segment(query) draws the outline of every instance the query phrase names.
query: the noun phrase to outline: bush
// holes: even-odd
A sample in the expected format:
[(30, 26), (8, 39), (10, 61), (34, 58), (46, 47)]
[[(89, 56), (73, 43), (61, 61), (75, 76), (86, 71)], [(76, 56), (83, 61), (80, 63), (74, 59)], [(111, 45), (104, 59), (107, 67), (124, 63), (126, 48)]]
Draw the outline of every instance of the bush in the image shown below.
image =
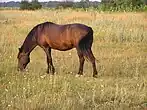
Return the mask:
[(30, 3), (27, 1), (21, 1), (20, 5), (20, 9), (23, 10), (32, 10), (41, 9), (42, 7), (42, 5), (36, 0), (35, 0)]
[(102, 4), (100, 5), (103, 5), (99, 7), (101, 8), (105, 11), (108, 10), (112, 11), (110, 10), (117, 11), (135, 11), (139, 10), (143, 8), (144, 5), (145, 7), (145, 1), (143, 0), (102, 0)]

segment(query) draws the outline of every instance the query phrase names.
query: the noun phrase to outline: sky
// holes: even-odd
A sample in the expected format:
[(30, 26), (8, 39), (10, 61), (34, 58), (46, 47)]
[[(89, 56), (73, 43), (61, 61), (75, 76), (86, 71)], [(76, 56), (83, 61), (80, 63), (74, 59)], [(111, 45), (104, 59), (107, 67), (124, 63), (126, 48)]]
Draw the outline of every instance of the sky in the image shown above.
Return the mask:
[[(39, 2), (43, 2), (44, 1), (44, 2), (49, 1), (64, 1), (66, 0), (38, 0)], [(4, 2), (15, 1), (22, 1), (20, 0), (0, 0), (0, 2)], [(100, 0), (89, 0), (92, 1), (102, 1)], [(77, 1), (82, 1), (80, 0), (72, 0), (76, 2)], [(28, 0), (30, 1), (32, 0)]]

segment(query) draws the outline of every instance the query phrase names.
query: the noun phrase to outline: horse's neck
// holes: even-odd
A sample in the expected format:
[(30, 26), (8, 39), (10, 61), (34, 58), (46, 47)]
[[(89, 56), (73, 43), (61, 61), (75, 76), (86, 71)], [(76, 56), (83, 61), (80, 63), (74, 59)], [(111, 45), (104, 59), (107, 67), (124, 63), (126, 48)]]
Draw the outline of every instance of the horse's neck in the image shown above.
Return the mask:
[(29, 55), (31, 52), (36, 46), (37, 45), (35, 41), (33, 41), (31, 37), (30, 39), (28, 35), (24, 42), (22, 46), (22, 48), (23, 52)]

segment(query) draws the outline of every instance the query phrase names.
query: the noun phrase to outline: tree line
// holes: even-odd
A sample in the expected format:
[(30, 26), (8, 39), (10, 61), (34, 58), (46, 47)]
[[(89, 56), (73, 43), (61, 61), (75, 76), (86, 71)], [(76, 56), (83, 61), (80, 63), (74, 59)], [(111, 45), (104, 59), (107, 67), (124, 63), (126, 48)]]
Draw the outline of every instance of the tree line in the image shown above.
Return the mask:
[[(57, 8), (70, 8), (68, 7), (73, 8), (87, 8), (92, 7), (98, 10), (107, 11), (129, 11), (138, 10), (142, 11), (143, 10), (147, 10), (147, 0), (101, 0), (101, 3), (93, 2), (88, 1), (90, 0), (81, 0), (81, 2), (74, 2), (66, 0), (65, 2), (57, 2), (56, 7)], [(23, 1), (25, 0), (21, 1), (20, 5), (20, 9), (23, 10), (34, 10), (41, 9), (43, 7), (41, 3), (36, 0), (32, 0), (32, 2), (28, 2), (27, 0)], [(48, 2), (47, 5), (47, 7), (50, 7), (54, 3), (56, 2)]]
[(20, 9), (23, 10), (35, 10), (43, 8), (42, 7), (41, 3), (38, 2), (38, 0), (32, 0), (32, 2), (30, 3), (27, 1), (21, 1), (20, 5)]

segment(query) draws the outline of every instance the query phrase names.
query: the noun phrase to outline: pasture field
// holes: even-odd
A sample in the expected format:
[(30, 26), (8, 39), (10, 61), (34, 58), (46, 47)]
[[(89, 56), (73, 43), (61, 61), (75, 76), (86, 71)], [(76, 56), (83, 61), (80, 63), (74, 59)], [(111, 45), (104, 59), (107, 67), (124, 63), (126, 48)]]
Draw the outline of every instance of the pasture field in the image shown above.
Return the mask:
[[(146, 110), (147, 108), (147, 13), (99, 13), (93, 10), (85, 11), (75, 11), (70, 9), (60, 10), (46, 10), (30, 11), (8, 10), (0, 10), (0, 110)], [(79, 22), (91, 26), (94, 31), (94, 40), (92, 49), (94, 54), (97, 59), (98, 78), (92, 78), (92, 68), (91, 63), (85, 62), (84, 69), (84, 76), (80, 77), (74, 77), (78, 71), (79, 65), (78, 57), (75, 49), (66, 52), (62, 52), (55, 50), (52, 51), (53, 61), (56, 71), (56, 75), (52, 76), (45, 73), (47, 68), (45, 52), (39, 47), (35, 48), (31, 55), (31, 61), (27, 68), (29, 70), (25, 72), (17, 72), (17, 58), (18, 48), (20, 47), (29, 31), (36, 25), (45, 21), (49, 21), (61, 24)]]

